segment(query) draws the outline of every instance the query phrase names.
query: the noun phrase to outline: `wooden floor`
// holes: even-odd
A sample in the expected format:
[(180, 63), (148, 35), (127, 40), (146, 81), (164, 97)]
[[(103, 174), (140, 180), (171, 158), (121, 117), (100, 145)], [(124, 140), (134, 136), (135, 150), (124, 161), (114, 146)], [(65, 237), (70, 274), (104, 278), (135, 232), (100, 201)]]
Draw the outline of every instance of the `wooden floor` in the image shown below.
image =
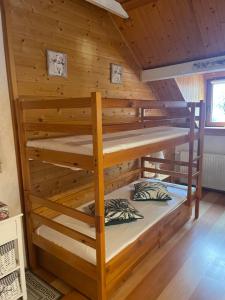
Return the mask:
[[(201, 214), (199, 220), (194, 222), (192, 220), (185, 225), (170, 241), (154, 254), (145, 258), (141, 265), (134, 271), (130, 279), (125, 282), (122, 288), (118, 290), (111, 300), (182, 300), (225, 300), (225, 194), (214, 192), (206, 192), (201, 203)], [(56, 281), (54, 285), (57, 288), (63, 289), (66, 295), (63, 300), (85, 300), (85, 298), (69, 288), (65, 288), (62, 283)]]

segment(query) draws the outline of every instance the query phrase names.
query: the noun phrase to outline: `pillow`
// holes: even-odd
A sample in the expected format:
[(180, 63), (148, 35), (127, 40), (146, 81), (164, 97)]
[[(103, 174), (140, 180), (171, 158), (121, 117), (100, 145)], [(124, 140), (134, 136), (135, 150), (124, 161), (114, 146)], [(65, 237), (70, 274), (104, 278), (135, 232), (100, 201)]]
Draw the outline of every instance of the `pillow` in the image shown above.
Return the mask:
[[(144, 219), (143, 215), (139, 213), (140, 212), (134, 208), (127, 199), (108, 199), (110, 200), (105, 200), (105, 225), (113, 225), (127, 223), (135, 221), (138, 219)], [(91, 213), (91, 215), (95, 215), (95, 204), (93, 203), (88, 206), (88, 208)]]
[(154, 182), (144, 181), (134, 185), (134, 189), (135, 188), (133, 200), (138, 201), (146, 201), (150, 200), (155, 201), (163, 201), (172, 200), (172, 199), (169, 194), (166, 186), (163, 184), (159, 182)]

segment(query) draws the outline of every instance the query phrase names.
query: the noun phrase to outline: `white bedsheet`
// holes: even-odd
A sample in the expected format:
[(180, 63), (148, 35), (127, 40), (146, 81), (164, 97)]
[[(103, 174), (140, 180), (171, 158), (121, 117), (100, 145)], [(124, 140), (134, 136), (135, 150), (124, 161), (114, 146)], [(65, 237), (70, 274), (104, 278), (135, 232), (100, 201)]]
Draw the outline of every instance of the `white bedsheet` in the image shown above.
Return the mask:
[[(164, 183), (168, 186), (168, 190), (173, 199), (166, 202), (141, 201), (139, 202), (131, 200), (132, 205), (140, 211), (144, 215), (144, 219), (138, 220), (131, 223), (109, 226), (105, 226), (106, 248), (106, 263), (127, 246), (137, 239), (138, 237), (157, 222), (164, 216), (173, 210), (186, 200), (186, 192), (187, 190), (185, 186), (177, 185), (169, 183)], [(73, 253), (94, 264), (96, 264), (96, 253), (94, 249), (70, 238), (42, 224), (37, 230), (37, 234), (65, 249)], [(54, 220), (68, 227), (79, 231), (92, 237), (95, 237), (95, 229), (84, 223), (64, 215), (60, 215)], [(121, 198), (130, 199), (134, 184), (136, 181), (105, 196), (106, 199), (115, 198)], [(156, 181), (151, 179), (150, 181)], [(82, 211), (83, 207), (80, 208)]]
[[(164, 126), (149, 128), (114, 133), (104, 134), (103, 143), (103, 153), (111, 153), (116, 151), (129, 149), (134, 147), (141, 146), (171, 139), (186, 135), (189, 133), (189, 129), (185, 128), (170, 127)], [(73, 136), (57, 138), (42, 139), (30, 141), (28, 141), (27, 146), (50, 150), (60, 151), (79, 154), (92, 155), (93, 151), (92, 140), (92, 136), (89, 135), (83, 136)]]

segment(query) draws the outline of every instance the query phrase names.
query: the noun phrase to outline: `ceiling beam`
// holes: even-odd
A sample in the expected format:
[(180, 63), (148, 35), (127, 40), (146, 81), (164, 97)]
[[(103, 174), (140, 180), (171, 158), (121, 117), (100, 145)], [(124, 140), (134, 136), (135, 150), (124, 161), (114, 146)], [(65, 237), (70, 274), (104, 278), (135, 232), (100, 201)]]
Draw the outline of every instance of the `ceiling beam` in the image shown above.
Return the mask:
[(184, 76), (192, 75), (197, 74), (201, 74), (220, 71), (225, 70), (225, 55), (221, 56), (213, 57), (205, 59), (197, 60), (189, 62), (173, 65), (151, 69), (143, 70), (141, 73), (141, 81), (144, 82), (148, 82), (153, 81), (162, 80)]
[(157, 0), (129, 0), (123, 3), (122, 4), (122, 5), (126, 11), (128, 11), (139, 8), (145, 5), (152, 3), (157, 2)]
[(110, 12), (111, 13), (116, 15), (120, 17), (125, 19), (129, 18), (128, 14), (127, 13), (124, 9), (120, 3), (114, 0), (85, 0), (88, 2), (97, 6)]

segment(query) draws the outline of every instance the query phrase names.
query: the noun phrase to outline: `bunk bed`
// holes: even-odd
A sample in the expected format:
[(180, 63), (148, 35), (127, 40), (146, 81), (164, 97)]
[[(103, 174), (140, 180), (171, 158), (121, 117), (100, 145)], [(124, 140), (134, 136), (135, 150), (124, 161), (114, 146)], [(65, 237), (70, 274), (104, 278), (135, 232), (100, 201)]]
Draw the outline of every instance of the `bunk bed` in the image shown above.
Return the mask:
[[(89, 298), (102, 300), (108, 298), (149, 251), (161, 246), (173, 234), (190, 218), (192, 204), (195, 203), (195, 219), (199, 214), (199, 202), (201, 198), (202, 163), (205, 109), (204, 101), (197, 103), (186, 103), (182, 101), (152, 101), (102, 98), (100, 93), (92, 93), (91, 98), (67, 99), (52, 99), (46, 100), (18, 99), (17, 104), (17, 113), (22, 162), (29, 258), (30, 267), (35, 270), (41, 267), (53, 273), (67, 282)], [(65, 197), (57, 198), (57, 201), (43, 195), (37, 195), (32, 189), (29, 164), (31, 160), (54, 164), (61, 167), (89, 170), (93, 176), (93, 185), (95, 209), (95, 216), (91, 216), (84, 210), (82, 205), (71, 205)], [(124, 197), (129, 198), (134, 183), (148, 177), (149, 172), (167, 175), (174, 180), (183, 177), (187, 179), (187, 186), (176, 184), (172, 182), (165, 183), (172, 196), (172, 201), (165, 205), (159, 205), (153, 202), (135, 203), (138, 209), (144, 216), (143, 220), (129, 224), (105, 227), (104, 211), (104, 200), (117, 197)], [(38, 119), (34, 122), (30, 120), (29, 114), (50, 109), (73, 109), (88, 108), (91, 112), (91, 123), (68, 121), (60, 122), (56, 120), (45, 121)], [(136, 110), (136, 120), (128, 123), (104, 123), (102, 119), (103, 110), (109, 108), (131, 108)], [(127, 173), (125, 185), (122, 178), (115, 178), (109, 182), (104, 181), (104, 170), (126, 161), (136, 159), (140, 161), (138, 168)], [(149, 154), (168, 149), (185, 143), (189, 144), (189, 162), (150, 157)], [(35, 132), (47, 132), (54, 135), (39, 139), (34, 139), (31, 134)], [(164, 115), (152, 116), (148, 113), (155, 109), (164, 111)], [(188, 171), (184, 174), (174, 168), (177, 166), (185, 166)], [(163, 168), (156, 169), (148, 166), (148, 163), (159, 163)], [(111, 192), (105, 196), (106, 185), (111, 185)], [(47, 210), (57, 214), (46, 213)], [(170, 169), (164, 167), (169, 164)], [(185, 123), (186, 128), (181, 127)]]

